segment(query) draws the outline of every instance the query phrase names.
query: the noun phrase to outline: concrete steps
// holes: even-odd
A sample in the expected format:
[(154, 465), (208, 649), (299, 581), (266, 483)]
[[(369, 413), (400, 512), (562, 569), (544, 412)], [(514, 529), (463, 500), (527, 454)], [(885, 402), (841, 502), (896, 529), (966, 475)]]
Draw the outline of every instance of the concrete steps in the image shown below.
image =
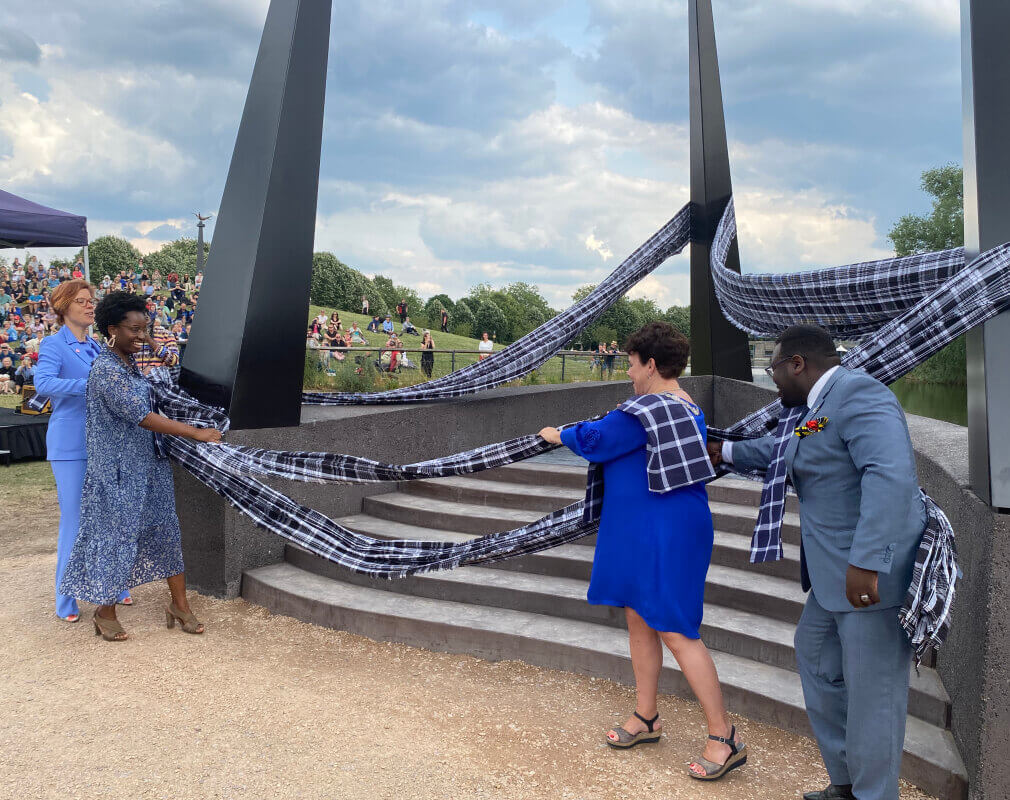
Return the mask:
[[(243, 596), (280, 614), (385, 641), (395, 641), (443, 652), (461, 652), (492, 660), (513, 659), (541, 666), (633, 683), (626, 633), (620, 628), (537, 613), (414, 596), (357, 585), (314, 574), (287, 562), (249, 571), (244, 575)], [(733, 712), (755, 720), (810, 735), (798, 675), (787, 670), (718, 651), (713, 652), (726, 700)], [(949, 731), (910, 716), (906, 736), (902, 775), (928, 792), (942, 798), (966, 798), (966, 773)], [(689, 686), (673, 659), (667, 658), (660, 678), (660, 692), (692, 697)]]
[[(287, 548), (286, 563), (245, 573), (242, 596), (280, 613), (377, 638), (495, 659), (513, 659), (633, 683), (622, 609), (589, 605), (585, 600), (596, 537), (587, 537), (579, 542), (487, 565), (387, 581), (354, 574), (292, 545)], [(736, 713), (802, 733), (809, 733), (791, 638), (805, 599), (799, 585), (799, 528), (795, 496), (786, 513), (785, 560), (771, 564), (750, 565), (749, 544), (761, 487), (749, 481), (721, 479), (708, 487), (716, 530), (711, 567), (707, 578), (702, 636), (716, 659), (729, 707)], [(585, 469), (528, 462), (470, 476), (403, 483), (397, 492), (364, 498), (361, 513), (338, 520), (343, 526), (372, 537), (456, 542), (522, 525), (584, 496)], [(942, 798), (966, 798), (965, 770), (949, 733), (950, 701), (935, 671), (924, 669), (912, 676), (904, 772), (911, 781)], [(662, 691), (693, 696), (670, 657), (662, 679)]]

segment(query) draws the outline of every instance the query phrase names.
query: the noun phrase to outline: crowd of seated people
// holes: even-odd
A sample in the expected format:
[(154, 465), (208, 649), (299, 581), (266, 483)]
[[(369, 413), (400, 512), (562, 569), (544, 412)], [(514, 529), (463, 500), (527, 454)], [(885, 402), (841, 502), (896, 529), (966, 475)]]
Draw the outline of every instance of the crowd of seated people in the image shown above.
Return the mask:
[[(47, 266), (35, 256), (31, 256), (23, 263), (16, 257), (10, 265), (0, 265), (0, 394), (21, 393), (25, 385), (32, 385), (41, 341), (58, 330), (59, 324), (50, 302), (50, 293), (63, 282), (84, 277), (83, 257), (78, 257), (74, 264), (56, 263)], [(136, 358), (142, 368), (157, 365), (165, 366), (177, 371), (181, 355), (188, 341), (203, 278), (202, 273), (190, 276), (171, 271), (164, 275), (158, 270), (147, 270), (140, 258), (135, 268), (94, 279), (96, 302), (112, 291), (127, 291), (144, 296), (150, 320), (150, 332), (155, 348), (147, 347)]]

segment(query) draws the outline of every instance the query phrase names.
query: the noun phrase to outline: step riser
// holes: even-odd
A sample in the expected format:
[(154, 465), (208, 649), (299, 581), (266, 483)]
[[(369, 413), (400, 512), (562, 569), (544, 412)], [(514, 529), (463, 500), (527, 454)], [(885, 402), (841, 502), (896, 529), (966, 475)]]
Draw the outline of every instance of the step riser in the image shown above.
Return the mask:
[(412, 481), (401, 485), (401, 491), (417, 496), (429, 497), (447, 501), (494, 507), (539, 511), (546, 514), (572, 504), (583, 498), (585, 493), (576, 494), (564, 489), (558, 489), (556, 496), (542, 496), (534, 494), (521, 494), (504, 489), (500, 491), (449, 484), (433, 481)]
[[(455, 513), (450, 510), (421, 510), (401, 505), (394, 500), (395, 493), (365, 497), (362, 503), (362, 513), (382, 519), (436, 529), (481, 535), (512, 529), (524, 523), (511, 519), (495, 516), (491, 507), (488, 514), (477, 517), (464, 513)], [(722, 512), (714, 511), (713, 522), (717, 530), (749, 537), (752, 533), (757, 514), (752, 519)], [(791, 524), (783, 524), (783, 541), (793, 544), (799, 544), (800, 538), (799, 527)], [(539, 512), (530, 510), (531, 515)]]
[[(558, 509), (582, 499), (585, 487), (580, 485), (577, 492), (570, 487), (556, 487), (556, 497), (547, 497), (516, 492), (514, 485), (502, 484), (502, 489), (491, 489), (481, 486), (475, 481), (473, 487), (436, 481), (408, 481), (401, 485), (400, 490), (416, 496), (432, 497), (437, 499), (483, 506), (525, 509), (547, 512)], [(751, 511), (759, 507), (760, 497), (758, 493), (733, 486), (720, 487), (716, 482), (708, 487), (708, 495), (711, 502), (724, 503), (741, 506)], [(798, 512), (798, 499), (791, 495), (787, 500), (787, 511)], [(478, 473), (475, 478), (485, 482), (491, 473)], [(539, 484), (538, 488), (552, 487), (552, 483)]]
[[(492, 480), (505, 483), (584, 490), (586, 485), (586, 471), (580, 470), (573, 474), (567, 471), (559, 472), (554, 468), (547, 469), (540, 467), (515, 465), (474, 474), (473, 477), (482, 480)], [(710, 500), (754, 507), (760, 504), (760, 484), (753, 482), (753, 488), (749, 489), (728, 483), (724, 480), (717, 480), (707, 485), (707, 490)], [(798, 499), (794, 494), (788, 494), (786, 502), (786, 511), (798, 513), (799, 508)]]
[[(378, 641), (393, 641), (440, 652), (465, 653), (490, 660), (518, 660), (534, 665), (608, 679), (630, 686), (635, 684), (629, 657), (587, 649), (563, 642), (546, 642), (516, 633), (492, 632), (438, 622), (399, 617), (383, 613), (350, 609), (291, 593), (256, 578), (254, 574), (244, 573), (242, 595), (247, 601), (267, 607), (274, 613), (286, 615), (311, 623), (364, 636)], [(806, 736), (811, 735), (808, 720), (804, 709), (758, 693), (758, 687), (747, 688), (724, 682), (723, 691), (727, 706), (732, 712)], [(926, 791), (949, 800), (966, 800), (968, 787), (957, 777), (906, 752), (901, 775)], [(689, 699), (695, 698), (682, 674), (667, 663), (660, 676), (660, 691)]]
[[(624, 609), (589, 604), (584, 597), (573, 598), (503, 587), (489, 587), (465, 584), (457, 581), (440, 581), (437, 574), (394, 580), (377, 579), (351, 572), (301, 549), (288, 546), (286, 550), (286, 562), (310, 573), (356, 585), (407, 595), (514, 610), (626, 629)], [(792, 671), (796, 670), (794, 647), (766, 641), (758, 637), (720, 628), (703, 622), (700, 633), (709, 648)], [(909, 713), (941, 727), (947, 725), (948, 705), (913, 688), (910, 693)], [(577, 579), (588, 581), (588, 574)], [(508, 559), (502, 564), (521, 559)]]
[(585, 490), (587, 479), (587, 471), (580, 469), (576, 471), (554, 468), (547, 469), (519, 464), (501, 468), (475, 473), (474, 477), (484, 480), (492, 480), (507, 483), (546, 487), (553, 486), (566, 489)]

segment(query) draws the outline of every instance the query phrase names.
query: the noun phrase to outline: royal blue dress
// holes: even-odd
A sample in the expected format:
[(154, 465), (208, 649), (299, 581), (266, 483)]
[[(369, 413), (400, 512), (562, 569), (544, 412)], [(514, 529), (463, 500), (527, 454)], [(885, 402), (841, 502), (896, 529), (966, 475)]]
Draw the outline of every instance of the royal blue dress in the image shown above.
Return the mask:
[[(647, 470), (647, 434), (636, 416), (616, 409), (598, 421), (583, 422), (561, 432), (562, 442), (579, 456), (604, 466), (603, 505), (588, 595), (588, 603), (632, 608), (656, 631), (675, 632), (696, 640), (702, 619), (705, 581), (714, 541), (713, 523), (703, 482), (662, 493), (649, 492)], [(704, 415), (696, 406), (690, 406), (703, 439), (707, 436)]]
[(156, 456), (153, 433), (138, 425), (152, 410), (150, 385), (134, 364), (128, 365), (108, 348), (103, 348), (93, 363), (86, 389), (86, 432), (87, 464), (82, 497), (80, 528), (60, 586), (61, 593), (101, 605), (112, 605), (125, 589), (184, 572), (179, 522), (175, 511), (173, 478), (169, 460)]

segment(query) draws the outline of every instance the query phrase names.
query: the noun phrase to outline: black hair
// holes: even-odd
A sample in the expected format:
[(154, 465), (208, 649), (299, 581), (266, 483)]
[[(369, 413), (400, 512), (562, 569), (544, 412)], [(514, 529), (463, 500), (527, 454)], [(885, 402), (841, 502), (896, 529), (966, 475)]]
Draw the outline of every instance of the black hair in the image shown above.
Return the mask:
[(142, 313), (147, 317), (147, 309), (145, 300), (138, 295), (123, 291), (115, 291), (109, 293), (100, 301), (95, 309), (95, 324), (102, 335), (107, 336), (109, 327), (117, 325), (124, 320), (128, 313), (135, 311)]
[(666, 322), (657, 321), (648, 323), (629, 337), (623, 348), (626, 353), (635, 353), (644, 365), (650, 358), (655, 359), (658, 373), (665, 379), (680, 377), (687, 365), (690, 354), (690, 344), (685, 336)]
[(788, 358), (794, 355), (800, 355), (806, 360), (816, 364), (823, 364), (826, 360), (838, 357), (834, 342), (829, 333), (821, 327), (814, 325), (796, 325), (788, 328), (776, 339), (776, 343), (780, 348), (780, 357)]

